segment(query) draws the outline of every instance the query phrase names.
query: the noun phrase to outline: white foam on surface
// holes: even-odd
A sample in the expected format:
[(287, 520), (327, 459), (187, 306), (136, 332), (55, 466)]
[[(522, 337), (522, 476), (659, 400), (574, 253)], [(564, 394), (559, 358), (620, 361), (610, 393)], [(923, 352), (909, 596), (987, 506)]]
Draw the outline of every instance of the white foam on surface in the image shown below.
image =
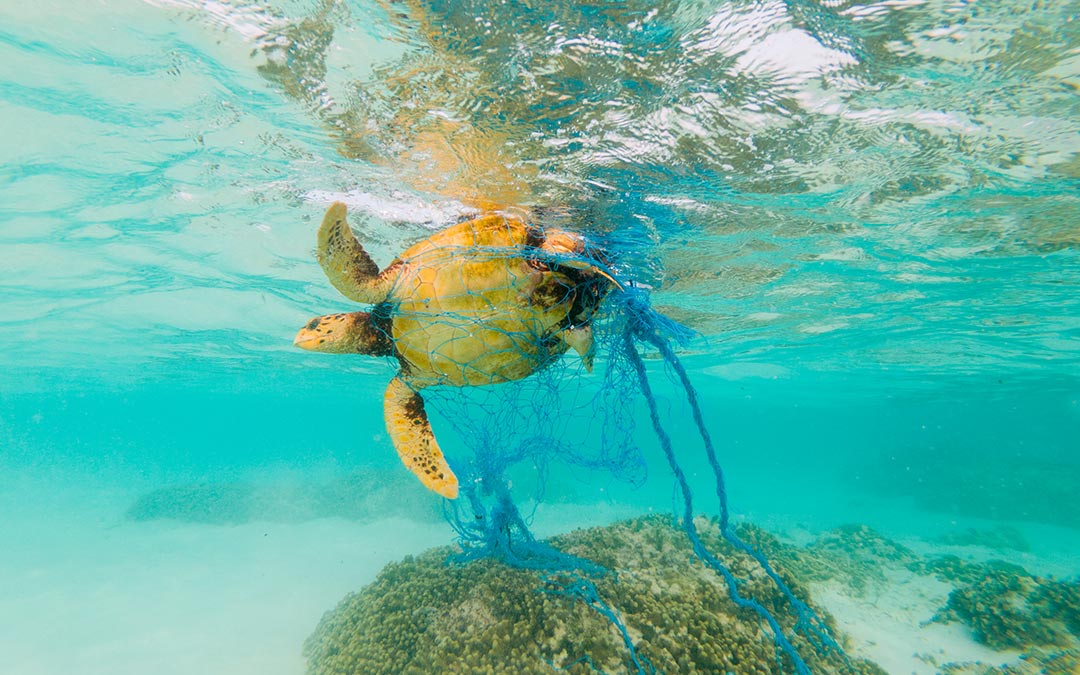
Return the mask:
[(320, 190), (307, 191), (303, 196), (306, 201), (322, 205), (328, 205), (337, 201), (345, 203), (349, 208), (389, 222), (422, 224), (438, 229), (451, 224), (461, 217), (475, 213), (474, 210), (455, 200), (446, 200), (435, 202), (428, 202), (401, 192), (396, 192), (387, 197), (359, 190), (340, 192)]

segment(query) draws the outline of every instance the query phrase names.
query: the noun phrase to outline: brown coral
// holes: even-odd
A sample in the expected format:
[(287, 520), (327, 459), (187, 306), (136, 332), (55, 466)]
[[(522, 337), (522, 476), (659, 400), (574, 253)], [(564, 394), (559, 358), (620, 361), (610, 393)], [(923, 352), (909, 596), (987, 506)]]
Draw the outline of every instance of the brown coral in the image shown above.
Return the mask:
[(1080, 583), (1035, 577), (1015, 565), (991, 564), (970, 567), (965, 576), (971, 578), (972, 572), (978, 569), (979, 573), (973, 580), (951, 592), (945, 608), (938, 615), (938, 620), (956, 620), (970, 625), (977, 640), (995, 649), (1021, 649), (1047, 645), (1070, 646), (1080, 635)]
[[(579, 599), (566, 596), (558, 579), (484, 560), (461, 566), (445, 564), (450, 549), (441, 549), (388, 566), (371, 586), (350, 596), (325, 617), (304, 648), (311, 675), (362, 675), (440, 673), (476, 675), (483, 673), (547, 674), (559, 669), (572, 674), (636, 672), (621, 634), (606, 617)], [(615, 572), (594, 580), (600, 599), (622, 619), (637, 654), (659, 672), (695, 674), (736, 672), (751, 675), (779, 675), (793, 670), (755, 614), (732, 604), (723, 580), (696, 559), (684, 534), (663, 518), (652, 517), (567, 534), (552, 541), (560, 550), (595, 561)], [(789, 631), (796, 618), (780, 593), (755, 563), (724, 544), (714, 523), (700, 522), (706, 545), (746, 582), (740, 592), (760, 600)], [(882, 673), (875, 665), (864, 661), (849, 662), (837, 652), (819, 653), (799, 637), (795, 642), (814, 673)], [(807, 595), (792, 582), (799, 596)]]

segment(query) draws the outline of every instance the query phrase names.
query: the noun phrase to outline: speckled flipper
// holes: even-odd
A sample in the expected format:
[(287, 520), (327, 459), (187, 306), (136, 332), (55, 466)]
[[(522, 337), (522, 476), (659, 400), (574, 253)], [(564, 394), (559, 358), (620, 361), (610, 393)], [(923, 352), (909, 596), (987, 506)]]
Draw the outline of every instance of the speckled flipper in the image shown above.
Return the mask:
[(386, 300), (393, 281), (380, 274), (378, 267), (361, 245), (348, 224), (346, 217), (347, 205), (336, 201), (327, 210), (318, 233), (317, 257), (322, 268), (334, 287), (349, 299), (359, 302), (375, 304)]
[(384, 398), (384, 412), (387, 429), (395, 448), (406, 467), (416, 475), (427, 488), (449, 499), (458, 497), (458, 481), (445, 459), (435, 439), (424, 408), (423, 398), (399, 377), (395, 377), (388, 385)]

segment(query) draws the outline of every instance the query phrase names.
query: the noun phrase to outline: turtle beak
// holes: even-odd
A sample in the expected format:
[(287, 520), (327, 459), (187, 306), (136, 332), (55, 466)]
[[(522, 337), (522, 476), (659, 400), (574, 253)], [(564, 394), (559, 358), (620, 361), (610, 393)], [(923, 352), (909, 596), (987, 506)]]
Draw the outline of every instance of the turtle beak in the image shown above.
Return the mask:
[(372, 323), (370, 313), (366, 312), (349, 312), (322, 316), (311, 319), (297, 334), (294, 340), (294, 345), (306, 350), (334, 354), (364, 354), (380, 356), (393, 354), (393, 349), (388, 335)]
[(620, 291), (624, 290), (621, 284), (608, 274), (597, 267), (586, 262), (575, 260), (558, 260), (559, 265), (589, 272), (601, 276), (609, 281)]
[(325, 338), (321, 334), (305, 327), (300, 330), (294, 339), (294, 345), (306, 350), (317, 351), (319, 344), (319, 340)]
[(624, 290), (621, 284), (617, 281), (611, 276), (605, 272), (596, 267), (592, 267), (592, 271), (610, 281), (614, 285), (617, 290), (622, 291)]
[(327, 345), (328, 339), (332, 338), (333, 328), (339, 324), (342, 315), (330, 315), (311, 319), (297, 334), (294, 340), (294, 345), (303, 349), (311, 351), (331, 351), (334, 340), (330, 340), (331, 348)]

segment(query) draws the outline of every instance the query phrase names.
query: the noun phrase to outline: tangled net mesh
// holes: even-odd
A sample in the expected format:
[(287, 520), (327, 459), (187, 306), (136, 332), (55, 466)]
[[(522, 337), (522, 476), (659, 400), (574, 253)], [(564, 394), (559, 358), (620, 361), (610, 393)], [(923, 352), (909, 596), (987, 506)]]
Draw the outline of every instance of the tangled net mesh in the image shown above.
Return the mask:
[[(637, 444), (647, 430), (663, 454), (676, 486), (675, 517), (698, 558), (722, 579), (734, 603), (755, 613), (770, 630), (779, 654), (786, 655), (799, 675), (811, 672), (786, 631), (761, 602), (743, 592), (751, 585), (734, 574), (705, 546), (694, 524), (695, 502), (683, 465), (705, 458), (714, 478), (715, 506), (723, 539), (757, 563), (798, 616), (793, 631), (817, 650), (843, 653), (816, 612), (795, 596), (762, 553), (740, 539), (732, 524), (723, 472), (692, 383), (676, 352), (693, 334), (651, 307), (647, 290), (618, 275), (617, 251), (639, 249), (652, 236), (635, 230), (637, 223), (673, 219), (659, 202), (637, 198), (650, 192), (649, 174), (592, 166), (586, 180), (556, 181), (554, 202), (574, 205), (586, 231), (599, 231), (598, 222), (619, 222), (619, 231), (608, 231), (603, 248), (611, 266), (587, 250), (579, 255), (535, 248), (524, 252), (529, 264), (556, 272), (544, 291), (569, 307), (566, 323), (591, 325), (597, 371), (586, 377), (579, 361), (560, 358), (565, 350), (545, 316), (538, 316), (534, 325), (493, 321), (512, 291), (525, 285), (520, 253), (473, 249), (471, 264), (442, 267), (456, 277), (438, 282), (457, 290), (458, 295), (437, 294), (447, 309), (440, 317), (421, 304), (430, 291), (418, 291), (404, 304), (377, 306), (372, 313), (388, 354), (419, 339), (422, 352), (440, 351), (446, 371), (455, 375), (420, 385), (448, 459), (460, 482), (460, 498), (446, 504), (446, 513), (463, 549), (457, 561), (495, 558), (509, 565), (541, 571), (546, 591), (572, 597), (609, 619), (622, 636), (631, 673), (655, 673), (646, 659), (639, 657), (617, 611), (604, 601), (592, 580), (611, 572), (593, 562), (564, 553), (537, 539), (529, 528), (536, 505), (545, 499), (549, 473), (556, 467), (584, 470), (635, 486), (644, 484), (650, 468)], [(272, 57), (259, 71), (291, 97), (310, 106), (332, 132), (345, 156), (366, 161), (400, 163), (392, 149), (417, 143), (422, 123), (413, 112), (456, 108), (437, 94), (459, 95), (458, 85), (472, 91), (512, 70), (499, 60), (496, 68), (465, 68), (455, 49), (480, 42), (426, 37), (427, 56), (404, 59), (373, 82), (355, 84), (360, 95), (351, 109), (327, 106), (325, 54), (333, 39), (335, 2), (326, 0), (312, 18), (289, 25), (278, 39), (266, 41), (264, 51)], [(654, 358), (684, 397), (700, 439), (699, 447), (674, 446), (650, 376), (658, 369), (645, 366), (644, 354)], [(472, 21), (484, 8), (398, 3), (396, 17), (418, 17), (419, 25), (438, 25), (440, 36), (479, 27), (490, 45), (489, 25)], [(488, 128), (481, 118), (526, 120), (521, 126), (533, 134), (536, 101), (517, 92), (507, 98), (498, 87), (484, 92), (488, 104), (470, 112), (463, 130)], [(465, 170), (455, 183), (473, 190), (478, 176), (486, 176), (488, 187), (502, 187), (507, 172), (496, 170), (490, 175)], [(422, 319), (416, 331), (392, 336), (389, 321), (413, 311)], [(572, 2), (558, 21), (528, 18), (532, 25), (545, 26), (591, 19)], [(612, 289), (604, 279), (582, 275), (582, 266), (596, 265), (621, 283)], [(480, 271), (495, 258), (507, 262), (499, 284)], [(563, 190), (563, 184), (619, 186), (617, 191)], [(506, 371), (490, 359), (500, 354), (515, 363)], [(496, 386), (455, 386), (454, 378)], [(372, 129), (381, 129), (395, 142), (382, 143)], [(523, 22), (511, 28), (517, 50)], [(431, 104), (400, 106), (400, 101), (431, 100)], [(558, 70), (548, 88), (561, 92)], [(643, 409), (650, 420), (646, 429), (638, 429)], [(512, 368), (536, 371), (522, 379)], [(474, 350), (479, 335), (487, 349)], [(505, 166), (505, 158), (497, 154), (496, 168)], [(724, 181), (705, 181), (713, 190)], [(438, 59), (447, 54), (449, 67)]]
[[(423, 390), (424, 399), (453, 430), (456, 448), (446, 452), (461, 485), (460, 499), (446, 503), (446, 517), (456, 532), (462, 551), (456, 562), (492, 557), (512, 566), (537, 570), (544, 574), (546, 592), (574, 597), (610, 620), (624, 639), (631, 672), (655, 673), (646, 659), (639, 656), (618, 612), (605, 603), (592, 580), (610, 572), (598, 564), (559, 551), (534, 536), (529, 527), (536, 507), (544, 498), (549, 470), (556, 465), (609, 474), (614, 479), (638, 487), (646, 481), (648, 467), (637, 443), (636, 419), (644, 402), (653, 435), (676, 482), (676, 522), (691, 542), (695, 555), (722, 579), (734, 604), (754, 612), (769, 629), (779, 653), (786, 655), (798, 675), (811, 672), (781, 624), (761, 602), (742, 593), (746, 583), (733, 573), (704, 544), (694, 523), (695, 503), (683, 466), (695, 450), (673, 445), (642, 354), (656, 358), (685, 399), (713, 478), (721, 534), (734, 548), (753, 559), (782, 594), (798, 618), (794, 630), (816, 649), (843, 653), (820, 617), (795, 595), (762, 553), (740, 539), (732, 525), (724, 474), (691, 380), (675, 351), (693, 338), (693, 332), (652, 308), (647, 289), (629, 281), (609, 282), (619, 276), (596, 252), (569, 253), (528, 246), (524, 248), (442, 251), (440, 255), (457, 257), (453, 287), (472, 297), (442, 298), (446, 312), (433, 314), (425, 308), (430, 347), (445, 355), (455, 354), (454, 341), (481, 339), (494, 350), (522, 349), (521, 361), (536, 371), (523, 379), (508, 377), (483, 360), (489, 356), (462, 348), (463, 360), (446, 364), (447, 372), (478, 373), (473, 383), (499, 383), (495, 386), (468, 387), (434, 386)], [(520, 323), (495, 321), (511, 298), (530, 298), (529, 293), (555, 298), (566, 318), (551, 325), (550, 317), (540, 316)], [(586, 376), (584, 361), (560, 358), (567, 347), (552, 334), (573, 324), (589, 326), (598, 371)], [(548, 284), (532, 285), (522, 276), (530, 270), (543, 270)], [(504, 285), (492, 284), (490, 269), (494, 260), (508, 267), (495, 273)], [(470, 278), (472, 262), (481, 263), (490, 275)], [(532, 476), (529, 486), (512, 485), (511, 474)], [(409, 295), (397, 311), (420, 311)], [(532, 503), (525, 514), (518, 503)]]

